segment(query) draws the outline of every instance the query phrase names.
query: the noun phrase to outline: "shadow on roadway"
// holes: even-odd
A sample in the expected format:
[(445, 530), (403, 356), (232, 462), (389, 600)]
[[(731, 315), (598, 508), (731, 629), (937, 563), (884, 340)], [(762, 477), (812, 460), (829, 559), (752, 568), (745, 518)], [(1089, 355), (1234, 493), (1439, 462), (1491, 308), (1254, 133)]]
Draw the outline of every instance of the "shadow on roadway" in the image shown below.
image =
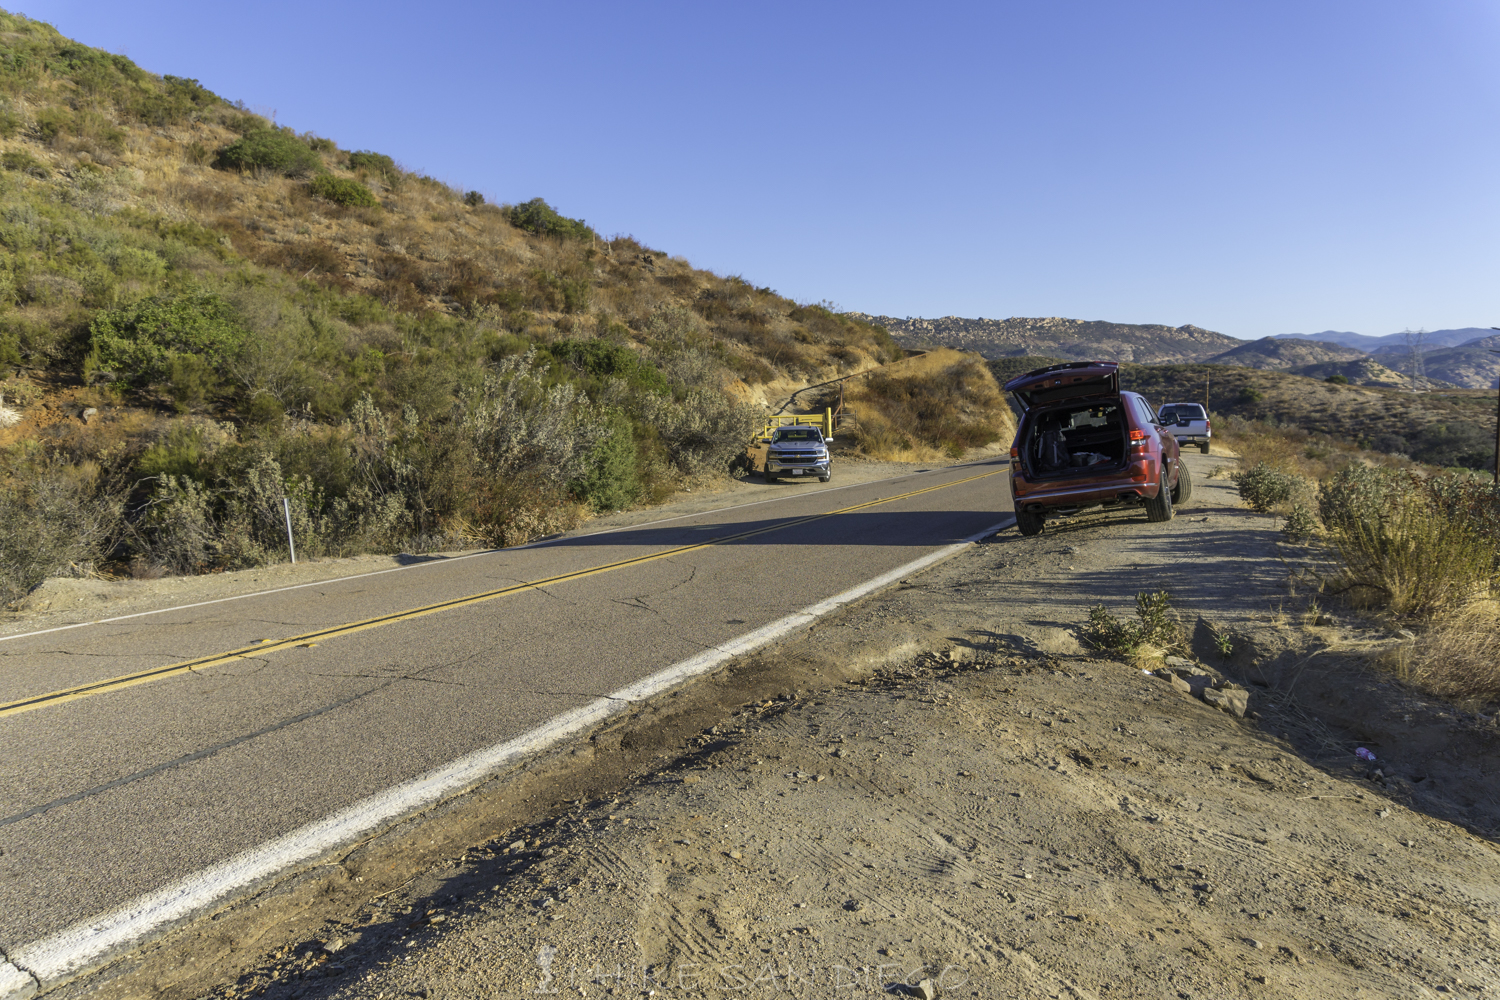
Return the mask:
[(540, 546), (545, 548), (633, 546), (668, 547), (716, 542), (725, 545), (873, 545), (918, 546), (948, 544), (967, 537), (1006, 518), (1010, 511), (997, 507), (991, 510), (914, 511), (856, 511), (842, 514), (793, 516), (701, 525), (612, 530), (603, 533), (549, 541)]

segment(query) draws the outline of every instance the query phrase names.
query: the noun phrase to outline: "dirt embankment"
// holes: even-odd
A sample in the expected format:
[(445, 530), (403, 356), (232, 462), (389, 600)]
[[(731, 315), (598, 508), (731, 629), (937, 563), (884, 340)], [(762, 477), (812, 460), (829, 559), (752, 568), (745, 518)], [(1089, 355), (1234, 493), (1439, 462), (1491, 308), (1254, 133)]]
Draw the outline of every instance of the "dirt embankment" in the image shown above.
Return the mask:
[[(605, 996), (922, 995), (917, 983), (952, 997), (1491, 996), (1500, 986), (1500, 806), (1493, 791), (1500, 747), (1492, 721), (1410, 697), (1369, 674), (1362, 662), (1398, 639), (1288, 594), (1271, 519), (1240, 509), (1223, 480), (1205, 478), (1218, 456), (1192, 456), (1197, 501), (1164, 526), (1134, 516), (1064, 522), (1034, 540), (1006, 533), (707, 681), (656, 701), (576, 747), (480, 790), (57, 994), (315, 997)], [(1200, 662), (1249, 688), (1251, 715), (1241, 720), (1077, 643), (1076, 627), (1097, 601), (1124, 615), (1138, 590), (1169, 588)], [(1213, 634), (1229, 636), (1232, 653), (1221, 658)]]

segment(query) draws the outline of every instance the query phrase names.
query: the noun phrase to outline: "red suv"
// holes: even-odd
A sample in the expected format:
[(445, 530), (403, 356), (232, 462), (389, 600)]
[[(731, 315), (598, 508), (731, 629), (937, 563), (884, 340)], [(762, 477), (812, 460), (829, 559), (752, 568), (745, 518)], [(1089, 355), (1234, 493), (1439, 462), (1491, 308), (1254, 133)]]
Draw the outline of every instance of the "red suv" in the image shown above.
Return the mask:
[(1018, 529), (1024, 535), (1039, 535), (1046, 519), (1072, 515), (1089, 508), (1117, 509), (1143, 505), (1149, 521), (1171, 520), (1175, 505), (1189, 500), (1192, 482), (1173, 434), (1159, 423), (1153, 409), (1140, 394), (1120, 391), (1118, 365), (1113, 362), (1073, 362), (1037, 369), (1009, 381), (1004, 388), (1016, 396), (1024, 410), (1011, 454), (1011, 486)]

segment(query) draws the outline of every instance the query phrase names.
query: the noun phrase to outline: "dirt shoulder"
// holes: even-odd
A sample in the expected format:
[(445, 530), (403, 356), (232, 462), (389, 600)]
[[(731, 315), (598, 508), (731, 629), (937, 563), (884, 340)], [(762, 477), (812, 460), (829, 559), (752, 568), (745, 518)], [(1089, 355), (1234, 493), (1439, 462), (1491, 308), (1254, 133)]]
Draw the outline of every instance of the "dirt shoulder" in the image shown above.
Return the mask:
[[(1289, 594), (1271, 519), (1239, 508), (1225, 480), (1206, 478), (1219, 457), (1194, 455), (1196, 502), (1164, 526), (1137, 517), (1081, 518), (1026, 540), (1010, 531), (700, 683), (655, 700), (582, 741), (164, 939), (52, 995), (311, 998), (516, 996), (554, 990), (577, 996), (875, 995), (930, 979), (943, 996), (1116, 997), (1491, 995), (1500, 987), (1500, 859), (1494, 777), (1500, 750), (1492, 722), (1383, 687), (1362, 662), (1399, 639)], [(1096, 602), (1126, 615), (1137, 590), (1169, 588), (1205, 673), (1222, 672), (1250, 690), (1250, 716), (1235, 718), (1130, 665), (1095, 656), (1077, 643), (1076, 628)], [(1230, 636), (1231, 654), (1221, 658), (1213, 634)], [(1380, 761), (1360, 762), (1355, 747), (1374, 747)]]

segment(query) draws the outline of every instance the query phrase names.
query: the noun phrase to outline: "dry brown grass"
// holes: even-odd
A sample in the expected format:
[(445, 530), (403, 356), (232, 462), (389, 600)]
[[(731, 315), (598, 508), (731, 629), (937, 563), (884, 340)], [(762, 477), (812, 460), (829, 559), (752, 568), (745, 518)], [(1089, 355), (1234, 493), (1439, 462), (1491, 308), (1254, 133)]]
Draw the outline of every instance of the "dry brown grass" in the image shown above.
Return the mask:
[(1401, 643), (1379, 660), (1380, 666), (1394, 673), (1404, 682), (1434, 695), (1477, 708), (1500, 701), (1500, 601), (1486, 600), (1472, 603), (1460, 613), (1425, 630), (1418, 638)]
[(846, 432), (862, 455), (887, 461), (925, 461), (962, 456), (967, 450), (1014, 438), (1015, 419), (982, 356), (941, 348), (849, 383), (844, 397), (853, 417)]

